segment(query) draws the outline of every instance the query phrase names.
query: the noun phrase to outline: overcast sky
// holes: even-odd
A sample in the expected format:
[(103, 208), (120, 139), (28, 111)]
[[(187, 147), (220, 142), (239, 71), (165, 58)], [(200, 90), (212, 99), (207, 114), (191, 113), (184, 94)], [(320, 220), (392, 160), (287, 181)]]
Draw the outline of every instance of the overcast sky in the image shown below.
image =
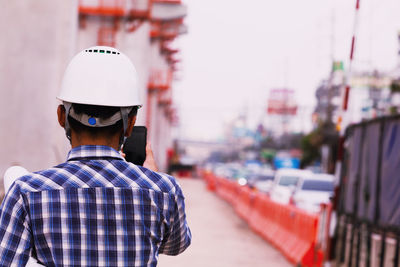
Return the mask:
[[(241, 112), (247, 110), (249, 127), (253, 127), (266, 118), (265, 112), (269, 89), (287, 87), (295, 90), (298, 103), (302, 111), (302, 117), (295, 121), (295, 130), (306, 130), (310, 129), (311, 113), (316, 102), (314, 93), (319, 82), (329, 74), (332, 54), (336, 60), (343, 60), (346, 67), (348, 63), (356, 0), (282, 0), (278, 1), (264, 0), (186, 0), (189, 12), (185, 21), (189, 29), (189, 33), (178, 40), (176, 45), (182, 50), (179, 55), (181, 59), (179, 76), (180, 80), (175, 82), (175, 101), (179, 111), (180, 123), (179, 133), (181, 138), (208, 140), (221, 137), (224, 126)], [(361, 0), (361, 5), (358, 35), (354, 65), (356, 69), (372, 69), (391, 70), (397, 65), (397, 33), (400, 29), (400, 0)]]

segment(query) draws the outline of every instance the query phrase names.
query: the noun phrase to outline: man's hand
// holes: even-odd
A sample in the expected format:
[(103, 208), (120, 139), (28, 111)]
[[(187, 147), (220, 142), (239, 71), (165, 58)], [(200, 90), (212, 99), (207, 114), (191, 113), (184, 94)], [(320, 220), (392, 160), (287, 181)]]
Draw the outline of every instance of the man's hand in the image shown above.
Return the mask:
[(146, 159), (143, 165), (143, 167), (147, 168), (153, 171), (158, 172), (158, 169), (154, 159), (153, 152), (151, 148), (151, 144), (148, 142), (147, 141), (146, 148)]

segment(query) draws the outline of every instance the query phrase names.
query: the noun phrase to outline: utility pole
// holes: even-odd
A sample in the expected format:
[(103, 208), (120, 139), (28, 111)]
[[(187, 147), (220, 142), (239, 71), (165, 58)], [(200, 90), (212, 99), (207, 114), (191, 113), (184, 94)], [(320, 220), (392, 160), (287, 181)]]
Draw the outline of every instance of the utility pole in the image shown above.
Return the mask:
[(332, 103), (332, 99), (334, 95), (334, 86), (333, 81), (335, 68), (334, 70), (335, 55), (335, 51), (334, 53), (335, 47), (335, 13), (334, 0), (332, 0), (331, 19), (331, 36), (330, 50), (331, 48), (330, 55), (331, 69), (327, 85), (328, 89), (328, 94), (327, 117), (327, 123), (332, 123), (333, 121), (333, 110), (334, 108)]

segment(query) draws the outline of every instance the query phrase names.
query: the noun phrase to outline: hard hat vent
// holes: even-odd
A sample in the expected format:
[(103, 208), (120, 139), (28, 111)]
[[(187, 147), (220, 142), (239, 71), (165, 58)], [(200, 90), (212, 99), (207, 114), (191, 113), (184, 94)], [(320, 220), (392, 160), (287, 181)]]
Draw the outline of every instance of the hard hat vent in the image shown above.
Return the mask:
[(121, 53), (119, 52), (113, 51), (102, 49), (86, 49), (85, 52), (92, 53), (96, 53), (111, 54), (115, 54), (119, 55)]

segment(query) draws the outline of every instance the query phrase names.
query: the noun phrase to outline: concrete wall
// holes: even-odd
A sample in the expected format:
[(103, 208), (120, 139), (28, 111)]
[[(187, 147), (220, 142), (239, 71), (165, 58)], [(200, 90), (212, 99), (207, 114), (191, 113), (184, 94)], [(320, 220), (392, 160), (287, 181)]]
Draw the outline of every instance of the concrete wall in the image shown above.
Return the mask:
[(19, 164), (33, 171), (48, 167), (65, 160), (69, 145), (62, 129), (58, 124), (56, 114), (57, 102), (56, 97), (60, 86), (61, 76), (69, 60), (75, 51), (77, 23), (77, 0), (0, 0), (0, 34), (1, 38), (0, 47), (0, 138), (0, 178), (10, 165)]

